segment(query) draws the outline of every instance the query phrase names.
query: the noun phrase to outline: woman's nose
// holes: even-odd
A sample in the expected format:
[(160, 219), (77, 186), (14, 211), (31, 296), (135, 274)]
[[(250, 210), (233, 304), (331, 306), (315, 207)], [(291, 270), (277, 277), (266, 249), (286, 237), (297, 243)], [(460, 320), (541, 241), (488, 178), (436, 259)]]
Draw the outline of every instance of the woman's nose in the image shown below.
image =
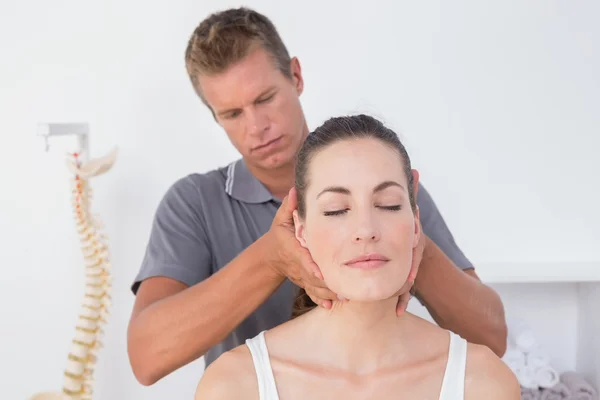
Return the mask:
[(372, 241), (378, 241), (380, 238), (380, 233), (378, 229), (371, 223), (365, 223), (355, 232), (354, 239), (355, 242)]
[(375, 234), (370, 235), (372, 236), (365, 235), (367, 236), (357, 235), (355, 236), (354, 240), (355, 242), (368, 241), (378, 241), (378, 236)]

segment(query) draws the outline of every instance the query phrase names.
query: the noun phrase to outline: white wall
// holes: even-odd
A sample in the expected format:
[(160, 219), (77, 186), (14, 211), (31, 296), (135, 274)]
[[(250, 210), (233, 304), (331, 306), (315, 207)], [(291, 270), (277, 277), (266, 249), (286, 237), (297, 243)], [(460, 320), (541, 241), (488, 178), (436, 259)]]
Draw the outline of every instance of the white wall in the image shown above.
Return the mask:
[[(600, 3), (594, 1), (412, 2), (307, 1), (292, 7), (284, 2), (260, 0), (245, 2), (273, 18), (291, 52), (301, 59), (307, 88), (302, 98), (310, 127), (335, 114), (360, 111), (380, 116), (404, 137), (415, 164), (465, 252), (483, 270), (508, 263), (529, 266), (532, 276), (542, 275), (548, 263), (596, 263), (600, 261), (600, 222), (597, 149), (600, 145), (600, 57), (598, 16)], [(182, 175), (223, 165), (238, 155), (192, 91), (184, 70), (183, 54), (188, 37), (198, 22), (210, 12), (240, 3), (229, 1), (106, 1), (102, 2), (14, 0), (0, 4), (0, 135), (4, 139), (0, 148), (2, 190), (0, 236), (3, 242), (3, 273), (0, 285), (2, 328), (0, 346), (0, 373), (4, 376), (3, 397), (20, 399), (40, 390), (59, 388), (82, 290), (82, 264), (70, 210), (68, 178), (63, 156), (70, 142), (62, 140), (45, 153), (43, 140), (34, 136), (38, 121), (87, 121), (92, 127), (92, 155), (101, 156), (117, 144), (121, 152), (112, 172), (92, 182), (96, 193), (94, 207), (104, 220), (111, 243), (115, 278), (112, 315), (98, 369), (97, 399), (160, 399), (168, 395), (190, 399), (202, 366), (200, 361), (170, 376), (150, 389), (136, 383), (127, 362), (125, 333), (133, 297), (128, 289), (141, 261), (155, 207), (168, 186)], [(500, 289), (508, 305), (540, 320), (542, 308), (558, 307), (555, 324), (576, 322), (575, 286), (559, 286), (561, 303), (551, 303), (556, 286), (510, 286)], [(559, 347), (557, 358), (566, 367), (575, 366), (576, 337), (572, 334), (559, 343), (559, 333), (547, 340)]]

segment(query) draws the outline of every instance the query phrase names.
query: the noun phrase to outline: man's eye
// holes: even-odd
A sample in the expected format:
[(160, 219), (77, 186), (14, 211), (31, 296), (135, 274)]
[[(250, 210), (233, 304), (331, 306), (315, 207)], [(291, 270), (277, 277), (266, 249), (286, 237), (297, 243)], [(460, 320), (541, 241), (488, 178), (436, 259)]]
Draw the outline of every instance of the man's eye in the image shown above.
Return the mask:
[(265, 98), (261, 99), (257, 102), (262, 103), (263, 103), (267, 102), (273, 98), (274, 97), (274, 93), (273, 95), (271, 95)]
[(241, 112), (237, 111), (235, 111), (230, 113), (225, 116), (226, 119), (232, 119), (240, 115)]

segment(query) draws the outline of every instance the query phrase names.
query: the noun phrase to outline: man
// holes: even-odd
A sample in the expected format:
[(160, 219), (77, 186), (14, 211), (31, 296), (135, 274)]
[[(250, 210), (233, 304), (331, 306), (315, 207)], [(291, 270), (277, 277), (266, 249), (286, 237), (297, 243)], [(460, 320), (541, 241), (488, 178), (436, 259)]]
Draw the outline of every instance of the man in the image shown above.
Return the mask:
[[(242, 343), (262, 330), (271, 328), (289, 319), (296, 284), (303, 287), (315, 302), (328, 309), (336, 297), (320, 279), (318, 268), (294, 237), (292, 211), (295, 207), (294, 178), (294, 157), (309, 132), (299, 99), (303, 89), (303, 79), (298, 59), (290, 57), (273, 24), (263, 15), (243, 7), (211, 15), (196, 28), (185, 51), (186, 66), (195, 90), (241, 155), (241, 159), (225, 167), (202, 174), (191, 174), (178, 180), (168, 189), (157, 210), (143, 263), (132, 287), (136, 299), (128, 330), (128, 352), (133, 371), (140, 384), (149, 385), (204, 355), (208, 365), (222, 353)], [(459, 334), (469, 341), (486, 345), (499, 355), (505, 352), (506, 332), (502, 302), (497, 294), (479, 281), (473, 267), (457, 246), (429, 194), (419, 184), (418, 201), (424, 238), (414, 256), (414, 268), (419, 267), (413, 291), (439, 325)], [(399, 313), (405, 310), (410, 294), (399, 293)]]

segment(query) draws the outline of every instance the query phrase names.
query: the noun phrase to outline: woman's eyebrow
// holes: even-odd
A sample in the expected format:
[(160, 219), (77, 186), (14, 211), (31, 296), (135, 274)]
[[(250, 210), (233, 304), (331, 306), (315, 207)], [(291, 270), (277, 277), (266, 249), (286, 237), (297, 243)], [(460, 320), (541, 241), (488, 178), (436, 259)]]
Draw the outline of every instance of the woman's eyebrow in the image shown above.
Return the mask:
[[(329, 192), (337, 193), (346, 195), (350, 195), (352, 193), (349, 189), (342, 186), (329, 186), (322, 190), (317, 196), (318, 199), (322, 194)], [(403, 186), (397, 182), (388, 180), (381, 183), (376, 186), (373, 191), (374, 193), (382, 191), (390, 187), (396, 186), (404, 190)]]

